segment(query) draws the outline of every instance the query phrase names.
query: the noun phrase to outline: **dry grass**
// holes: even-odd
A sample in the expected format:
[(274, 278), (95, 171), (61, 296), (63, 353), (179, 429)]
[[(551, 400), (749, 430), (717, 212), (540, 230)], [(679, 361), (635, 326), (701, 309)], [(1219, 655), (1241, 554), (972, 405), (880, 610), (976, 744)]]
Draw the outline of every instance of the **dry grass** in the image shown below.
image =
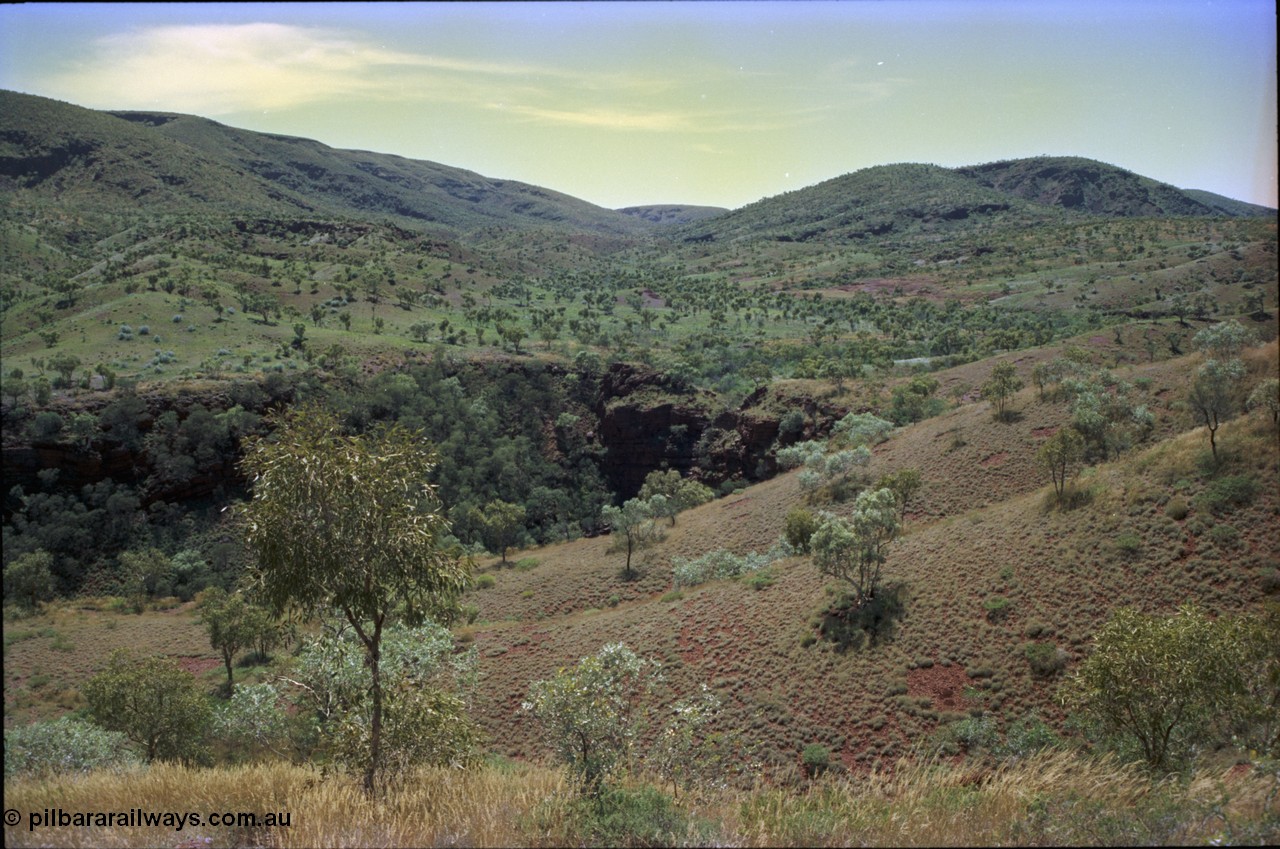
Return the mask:
[[(670, 835), (672, 843), (752, 846), (1129, 844), (1133, 843), (1272, 842), (1280, 837), (1279, 776), (1261, 769), (1202, 771), (1187, 781), (1154, 782), (1134, 768), (1056, 751), (999, 769), (982, 771), (936, 763), (902, 763), (891, 773), (877, 772), (857, 781), (818, 781), (799, 793), (775, 789), (709, 791), (684, 798), (677, 807), (686, 831)], [(164, 765), (122, 775), (102, 774), (29, 783), (5, 782), (6, 805), (24, 814), (20, 826), (5, 828), (5, 846), (189, 847), (302, 846), (590, 845), (602, 836), (582, 831), (592, 825), (575, 812), (561, 773), (546, 769), (485, 767), (474, 771), (423, 770), (378, 800), (364, 796), (353, 777), (323, 774), (313, 768), (278, 764), (197, 770)], [(73, 812), (118, 810), (289, 813), (290, 828), (74, 828), (27, 829), (26, 813), (48, 808)], [(613, 832), (609, 837), (624, 844), (641, 837)]]

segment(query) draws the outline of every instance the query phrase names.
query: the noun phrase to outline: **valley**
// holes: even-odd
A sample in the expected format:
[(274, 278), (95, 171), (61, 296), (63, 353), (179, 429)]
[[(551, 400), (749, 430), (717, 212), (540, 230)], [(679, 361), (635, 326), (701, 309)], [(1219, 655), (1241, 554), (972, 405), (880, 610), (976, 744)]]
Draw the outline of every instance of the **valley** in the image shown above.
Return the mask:
[[(245, 540), (244, 509), (260, 486), (245, 457), (281, 436), (296, 410), (325, 410), (352, 439), (408, 427), (435, 451), (422, 500), (445, 520), (436, 548), (475, 567), (449, 621), (446, 665), (410, 688), (445, 694), (477, 734), (466, 781), (512, 818), (481, 822), (457, 800), (458, 842), (805, 845), (892, 841), (894, 809), (941, 822), (968, 803), (1006, 806), (958, 842), (1055, 842), (1062, 836), (1028, 811), (1087, 797), (1066, 818), (1065, 842), (1276, 841), (1275, 651), (1255, 657), (1258, 713), (1221, 713), (1175, 740), (1182, 761), (1148, 778), (1131, 742), (1088, 723), (1073, 688), (1118, 610), (1169, 619), (1190, 603), (1217, 622), (1274, 628), (1280, 583), (1276, 210), (1168, 185), (1092, 160), (1060, 155), (951, 168), (922, 164), (881, 165), (731, 210), (674, 203), (610, 211), (554, 191), (441, 165), (236, 129), (191, 115), (95, 110), (0, 91), (0, 412), (3, 422), (6, 736), (63, 717), (88, 721), (90, 689), (118, 647), (178, 661), (207, 703), (222, 711), (233, 660), (238, 691), (276, 685), (287, 708), (270, 740), (216, 741), (187, 767), (152, 766), (179, 786), (198, 780), (178, 769), (255, 770), (252, 787), (281, 787), (323, 821), (319, 792), (372, 817), (347, 791), (337, 723), (303, 727), (309, 708), (282, 695), (331, 626), (298, 618), (273, 646), (224, 658), (206, 638), (203, 601), (219, 589), (252, 594), (257, 559)], [(622, 795), (680, 815), (654, 837), (538, 800), (568, 793), (549, 728), (528, 703), (543, 682), (618, 642), (655, 666)], [(919, 484), (897, 498), (877, 582), (865, 599), (820, 569), (813, 528), (864, 517), (864, 499), (907, 476)], [(688, 738), (713, 775), (677, 771), (655, 753), (700, 692), (718, 705)], [(619, 510), (652, 499), (663, 471), (702, 487), (676, 510), (646, 513), (632, 553)], [(446, 822), (343, 836), (351, 845), (448, 842)], [(999, 795), (1008, 775), (1033, 763), (1062, 779), (1018, 802)], [(63, 793), (9, 773), (5, 793)], [(1106, 833), (1140, 795), (1138, 825)], [(266, 838), (217, 832), (218, 845), (247, 845)], [(1111, 780), (1142, 789), (1088, 796)], [(908, 776), (938, 792), (911, 798)], [(908, 839), (936, 843), (942, 833), (919, 828)], [(48, 575), (33, 590), (19, 565)], [(298, 846), (335, 832), (295, 832)], [(1215, 832), (1205, 810), (1230, 810)], [(5, 826), (8, 846), (34, 840)], [(1163, 818), (1156, 804), (1198, 813)]]

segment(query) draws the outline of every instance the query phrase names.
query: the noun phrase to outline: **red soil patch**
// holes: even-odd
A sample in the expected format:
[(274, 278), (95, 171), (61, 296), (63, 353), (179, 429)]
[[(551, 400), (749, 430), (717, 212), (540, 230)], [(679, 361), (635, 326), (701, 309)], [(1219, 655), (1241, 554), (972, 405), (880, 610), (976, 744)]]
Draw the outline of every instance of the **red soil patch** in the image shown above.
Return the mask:
[(1056, 426), (1052, 426), (1048, 427), (1044, 427), (1034, 428), (1032, 431), (1032, 437), (1039, 439), (1044, 439), (1055, 435), (1060, 428)]
[(980, 461), (979, 465), (983, 467), (997, 467), (1003, 464), (1005, 460), (1009, 457), (1009, 452), (1002, 451), (990, 455)]
[(971, 682), (962, 665), (954, 665), (947, 667), (936, 665), (928, 668), (919, 668), (907, 672), (908, 695), (914, 697), (927, 697), (931, 700), (933, 709), (944, 711), (961, 711), (965, 709), (963, 690)]
[(193, 656), (181, 656), (174, 658), (180, 667), (194, 676), (198, 677), (211, 669), (217, 668), (222, 665), (222, 661), (216, 658), (201, 657)]

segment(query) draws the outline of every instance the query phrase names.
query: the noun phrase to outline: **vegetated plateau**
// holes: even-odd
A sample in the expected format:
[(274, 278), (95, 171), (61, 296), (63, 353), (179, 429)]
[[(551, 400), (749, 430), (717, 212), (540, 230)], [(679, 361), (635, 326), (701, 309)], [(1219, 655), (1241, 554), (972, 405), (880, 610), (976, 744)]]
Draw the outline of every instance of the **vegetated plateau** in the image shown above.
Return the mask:
[[(290, 829), (206, 827), (161, 837), (171, 845), (213, 845), (1084, 843), (1280, 842), (1280, 581), (1276, 212), (1073, 157), (1044, 157), (955, 168), (882, 165), (732, 210), (672, 204), (609, 211), (553, 191), (440, 165), (231, 128), (193, 115), (92, 110), (0, 91), (0, 272), (4, 501), (6, 797), (15, 808), (294, 811)], [(321, 532), (297, 534), (294, 562), (254, 534), (273, 520), (274, 445), (355, 482), (407, 431), (427, 438), (416, 477), (385, 482), (431, 517), (418, 531), (442, 559), (476, 566), (462, 596), (385, 579), (390, 607), (312, 604), (311, 615), (280, 619), (258, 597), (277, 569), (337, 556)], [(156, 845), (155, 828), (28, 828), (5, 826), (5, 843)], [(162, 692), (168, 709), (146, 717), (127, 695)], [(366, 545), (338, 557), (395, 571)]]

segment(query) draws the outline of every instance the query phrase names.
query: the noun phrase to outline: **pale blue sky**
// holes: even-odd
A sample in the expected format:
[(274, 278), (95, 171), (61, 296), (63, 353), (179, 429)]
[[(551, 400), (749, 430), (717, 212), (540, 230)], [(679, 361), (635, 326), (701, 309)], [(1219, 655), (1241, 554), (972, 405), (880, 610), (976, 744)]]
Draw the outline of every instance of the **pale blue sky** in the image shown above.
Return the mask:
[(885, 0), (877, 2), (318, 4), (36, 4), (0, 7), (0, 86), (93, 107), (190, 112), (245, 128), (310, 137), (332, 145), (396, 153), (546, 186), (608, 207), (665, 202), (736, 206), (875, 164), (912, 161), (954, 166), (1044, 153), (1094, 157), (1167, 182), (1276, 206), (1276, 5), (1252, 0), (1183, 0), (1086, 2)]

